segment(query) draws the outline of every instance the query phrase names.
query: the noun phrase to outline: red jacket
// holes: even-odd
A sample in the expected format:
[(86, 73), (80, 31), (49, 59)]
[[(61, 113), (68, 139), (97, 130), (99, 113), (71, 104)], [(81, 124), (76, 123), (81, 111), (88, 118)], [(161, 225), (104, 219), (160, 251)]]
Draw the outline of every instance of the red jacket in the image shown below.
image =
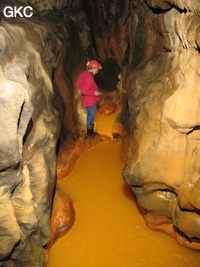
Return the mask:
[(79, 77), (76, 83), (76, 87), (80, 89), (82, 94), (82, 103), (84, 107), (90, 107), (96, 104), (97, 101), (99, 101), (99, 97), (97, 96), (95, 96), (95, 91), (98, 91), (98, 88), (94, 80), (94, 78), (92, 74), (88, 71), (87, 70), (83, 72), (82, 72)]

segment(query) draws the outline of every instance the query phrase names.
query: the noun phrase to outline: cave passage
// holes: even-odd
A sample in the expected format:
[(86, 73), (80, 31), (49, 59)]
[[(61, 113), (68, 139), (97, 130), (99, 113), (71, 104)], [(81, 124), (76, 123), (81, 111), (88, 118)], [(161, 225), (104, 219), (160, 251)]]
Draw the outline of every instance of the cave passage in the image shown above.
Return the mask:
[[(63, 266), (72, 267), (110, 267), (155, 266), (174, 266), (178, 267), (199, 266), (200, 257), (199, 252), (190, 250), (179, 245), (175, 239), (164, 233), (151, 230), (146, 226), (142, 216), (136, 206), (127, 185), (123, 181), (121, 173), (123, 168), (120, 156), (121, 146), (121, 139), (114, 139), (108, 142), (98, 144), (84, 152), (78, 160), (72, 172), (66, 177), (58, 182), (59, 186), (72, 199), (76, 215), (76, 220), (72, 227), (66, 235), (57, 240), (50, 250), (49, 256), (48, 267), (59, 267)], [(95, 120), (97, 124), (98, 132), (111, 136), (112, 125), (116, 114), (112, 114), (105, 117), (97, 114)]]
[[(0, 254), (0, 266), (17, 267), (46, 267), (45, 254), (58, 237), (50, 252), (48, 266), (80, 267), (185, 266), (200, 266), (200, 151), (199, 147), (200, 139), (200, 0), (102, 0), (98, 1), (84, 0), (0, 0), (0, 58)], [(105, 108), (105, 113), (109, 114), (112, 108), (119, 107), (120, 111), (115, 122), (112, 139), (111, 130), (116, 114), (96, 117), (97, 130), (100, 134), (93, 138), (86, 136), (86, 113), (81, 103), (81, 93), (76, 86), (76, 82), (81, 72), (85, 70), (87, 62), (93, 59), (99, 61), (103, 68), (95, 77), (98, 86), (108, 102), (113, 104)], [(24, 11), (27, 5), (33, 7), (33, 16), (21, 17), (17, 11), (14, 17), (6, 17), (4, 12), (8, 5), (13, 10)], [(137, 200), (137, 205), (133, 200), (130, 188)], [(124, 167), (121, 161), (121, 149), (123, 156)], [(183, 246), (199, 250), (195, 251), (187, 249)], [(60, 185), (64, 192), (58, 193)], [(105, 107), (100, 104), (98, 111)], [(60, 206), (55, 206), (58, 198)], [(50, 216), (58, 211), (58, 216)], [(163, 231), (167, 234), (151, 230)], [(73, 202), (75, 213), (71, 204)]]

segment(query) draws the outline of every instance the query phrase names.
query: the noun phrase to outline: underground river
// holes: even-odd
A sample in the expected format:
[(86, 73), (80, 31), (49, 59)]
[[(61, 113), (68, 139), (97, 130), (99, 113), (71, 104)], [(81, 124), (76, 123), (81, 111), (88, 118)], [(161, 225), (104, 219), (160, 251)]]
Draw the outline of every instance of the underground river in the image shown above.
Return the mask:
[[(132, 197), (129, 189), (122, 180), (121, 172), (123, 167), (120, 158), (121, 140), (113, 140), (109, 142), (100, 143), (84, 152), (78, 160), (72, 172), (65, 178), (58, 182), (63, 191), (67, 193), (73, 201), (76, 214), (76, 219), (74, 224), (67, 234), (56, 242), (51, 249), (49, 255), (48, 267), (131, 267), (138, 266), (145, 267), (149, 266), (160, 267), (179, 267), (200, 266), (200, 255), (199, 251), (191, 250), (180, 246), (175, 239), (165, 233), (151, 230), (146, 225)], [(115, 113), (106, 117), (96, 116), (96, 120), (98, 127), (98, 132), (111, 136), (111, 130), (115, 116)]]

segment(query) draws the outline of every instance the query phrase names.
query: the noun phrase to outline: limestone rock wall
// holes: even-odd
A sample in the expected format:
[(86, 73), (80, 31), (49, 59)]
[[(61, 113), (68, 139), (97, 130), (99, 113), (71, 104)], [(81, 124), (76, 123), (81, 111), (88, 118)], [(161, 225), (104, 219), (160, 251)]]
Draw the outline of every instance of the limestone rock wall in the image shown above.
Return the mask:
[[(54, 57), (50, 50), (45, 49), (46, 35), (45, 27), (35, 25), (22, 19), (16, 19), (14, 23), (9, 23), (3, 22), (0, 27), (1, 50), (0, 71), (0, 153), (1, 157), (0, 166), (0, 240), (0, 266), (45, 266), (44, 247), (49, 242), (50, 228), (50, 216), (55, 179), (56, 169), (56, 144), (60, 127), (57, 113), (52, 106), (53, 90), (51, 79)], [(31, 253), (33, 257), (29, 257)]]
[[(30, 19), (10, 19), (2, 21), (0, 28), (0, 157), (0, 266), (45, 266), (44, 249), (50, 239), (50, 216), (56, 176), (56, 147), (58, 152), (60, 145), (65, 152), (71, 137), (74, 142), (78, 139), (81, 127), (84, 123), (80, 104), (80, 94), (74, 85), (79, 74), (85, 67), (87, 59), (98, 58), (108, 63), (107, 75), (111, 68), (122, 66), (121, 81), (118, 87), (123, 105), (119, 119), (129, 134), (129, 140), (126, 167), (123, 172), (124, 178), (133, 190), (146, 222), (150, 227), (168, 232), (177, 238), (179, 242), (192, 248), (199, 248), (200, 241), (199, 206), (200, 202), (199, 193), (200, 189), (199, 170), (199, 83), (200, 75), (198, 66), (200, 47), (200, 22), (199, 13), (200, 9), (198, 0), (154, 0), (78, 1), (23, 1), (5, 0), (0, 2), (0, 10), (4, 5), (33, 4), (35, 11), (34, 17)], [(94, 21), (89, 28), (89, 21)]]
[[(0, 86), (0, 154), (1, 158), (0, 165), (1, 173), (0, 192), (0, 266), (46, 266), (45, 250), (50, 240), (50, 219), (56, 179), (56, 159), (60, 146), (65, 146), (66, 141), (77, 139), (80, 125), (77, 108), (77, 103), (79, 99), (79, 95), (74, 86), (76, 78), (84, 68), (88, 56), (93, 56), (93, 50), (90, 44), (88, 27), (85, 14), (80, 9), (81, 1), (48, 1), (52, 8), (47, 5), (45, 1), (41, 1), (42, 6), (37, 7), (38, 0), (34, 7), (34, 16), (28, 19), (21, 18), (7, 19), (1, 16), (2, 22), (0, 28), (0, 73), (1, 77)], [(7, 5), (16, 6), (32, 4), (31, 1), (14, 1), (2, 1), (0, 5), (0, 11)], [(71, 210), (72, 218), (66, 218), (72, 224), (74, 216), (70, 200), (69, 199), (69, 205)], [(51, 236), (53, 241), (63, 232), (63, 227), (60, 232), (58, 225), (56, 236)], [(53, 214), (59, 209), (55, 202)], [(65, 222), (64, 214), (60, 213), (55, 216), (61, 216)], [(67, 199), (67, 196), (60, 200)], [(54, 222), (53, 227), (57, 227)]]
[[(126, 53), (128, 49), (128, 34), (130, 31), (130, 26), (131, 8), (131, 1), (121, 1), (123, 0), (108, 1), (104, 0), (100, 1), (95, 1), (85, 0), (85, 11), (90, 21), (93, 44), (101, 60), (105, 61), (111, 58), (115, 59), (116, 63), (121, 67), (123, 61), (127, 57)], [(109, 71), (109, 69), (106, 70)]]
[(200, 1), (178, 0), (149, 0), (123, 1), (119, 0), (111, 1), (92, 1), (86, 0), (83, 8), (91, 23), (91, 31), (94, 50), (105, 63), (112, 57), (122, 69), (118, 88), (123, 106), (118, 119), (123, 125), (129, 137), (129, 144), (125, 143), (127, 151), (127, 165), (123, 172), (125, 181), (129, 184), (137, 198), (137, 202), (144, 216), (146, 222), (150, 227), (168, 232), (177, 238), (180, 243), (193, 248), (199, 248), (200, 229), (199, 220), (199, 153), (198, 149), (199, 137), (199, 72), (198, 68), (200, 45), (199, 36), (200, 26), (199, 15)]
[(129, 113), (129, 145), (127, 165), (123, 172), (125, 181), (129, 184), (135, 195), (146, 222), (152, 228), (165, 231), (176, 237), (179, 243), (195, 249), (200, 249), (200, 217), (199, 213), (200, 205), (199, 140), (200, 118), (199, 114), (200, 108), (200, 74), (199, 70), (200, 54), (200, 19), (199, 15), (200, 7), (200, 1), (150, 1), (137, 1), (132, 18), (132, 34), (135, 38), (130, 39), (130, 47), (129, 64), (124, 77), (124, 97), (127, 101)]

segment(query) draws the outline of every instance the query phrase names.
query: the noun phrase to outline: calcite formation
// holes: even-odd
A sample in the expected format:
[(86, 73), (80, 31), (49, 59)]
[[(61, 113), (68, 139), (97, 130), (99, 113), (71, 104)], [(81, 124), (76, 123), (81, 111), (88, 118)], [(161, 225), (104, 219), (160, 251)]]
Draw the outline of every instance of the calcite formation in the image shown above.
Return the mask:
[[(5, 22), (1, 24), (0, 31), (1, 48), (0, 53), (1, 60), (0, 65), (0, 153), (1, 160), (0, 166), (0, 266), (15, 266), (40, 266), (45, 266), (44, 247), (49, 243), (50, 229), (50, 220), (51, 206), (55, 182), (56, 166), (56, 146), (59, 130), (59, 126), (57, 113), (52, 105), (53, 89), (51, 78), (53, 59), (52, 53), (44, 48), (44, 28), (19, 19), (15, 21), (15, 24)], [(31, 36), (31, 32), (35, 32), (35, 35)], [(29, 257), (31, 253), (34, 257)]]
[(66, 232), (70, 229), (74, 222), (75, 218), (75, 213), (73, 207), (72, 202), (68, 196), (60, 189), (58, 185), (57, 184), (54, 200), (52, 212), (51, 221), (51, 239), (49, 243), (48, 248), (49, 248), (54, 244), (57, 239), (66, 234)]
[[(135, 17), (135, 33), (139, 26), (140, 20), (144, 21), (143, 37), (135, 64), (132, 59), (134, 68), (130, 66), (125, 79), (124, 90), (129, 109), (129, 145), (127, 165), (123, 172), (125, 181), (129, 184), (135, 195), (146, 222), (152, 228), (165, 231), (176, 237), (179, 243), (192, 248), (200, 249), (200, 189), (199, 140), (200, 118), (199, 114), (200, 108), (200, 76), (199, 67), (200, 57), (199, 53), (200, 19), (199, 14), (200, 8), (199, 1), (147, 1), (149, 10), (144, 6), (136, 8)], [(132, 49), (136, 50), (137, 39)]]
[[(181, 243), (191, 248), (200, 248), (200, 218), (199, 139), (200, 121), (199, 117), (200, 81), (200, 72), (198, 66), (200, 58), (200, 0), (145, 0), (83, 1), (79, 0), (5, 1), (0, 2), (0, 11), (7, 5), (33, 5), (34, 15), (30, 18), (14, 18), (6, 19), (1, 15), (0, 38), (0, 151), (0, 266), (46, 266), (44, 249), (50, 240), (50, 216), (52, 208), (57, 168), (57, 174), (59, 178), (70, 172), (83, 146), (83, 130), (85, 122), (85, 114), (81, 106), (81, 94), (75, 86), (75, 82), (80, 72), (84, 70), (86, 61), (94, 58), (101, 61), (103, 69), (99, 82), (100, 89), (113, 91), (113, 85), (119, 79), (118, 92), (122, 105), (114, 130), (114, 136), (121, 134), (124, 139), (123, 153), (126, 166), (123, 172), (124, 178), (134, 192), (137, 202), (146, 222), (150, 227), (170, 233)], [(84, 146), (89, 147), (93, 144), (91, 140), (87, 140)], [(56, 166), (56, 157), (59, 151), (58, 166)], [(105, 107), (100, 105), (100, 112)], [(121, 74), (117, 77), (121, 67)]]
[[(78, 155), (74, 158), (74, 150), (69, 154), (72, 146), (76, 141), (80, 143), (79, 150), (84, 145), (79, 136), (85, 123), (82, 119), (82, 110), (77, 108), (81, 99), (80, 92), (73, 86), (80, 72), (85, 69), (87, 58), (94, 58), (94, 53), (89, 35), (90, 31), (86, 19), (86, 14), (80, 9), (83, 1), (40, 1), (10, 1), (1, 1), (0, 10), (7, 6), (34, 5), (34, 16), (28, 19), (22, 18), (6, 18), (1, 15), (2, 22), (0, 29), (0, 55), (1, 59), (0, 74), (1, 78), (0, 87), (0, 139), (1, 159), (0, 168), (1, 172), (0, 195), (0, 266), (46, 266), (45, 250), (50, 240), (50, 215), (55, 213), (58, 208), (63, 205), (62, 201), (69, 198), (61, 198), (58, 206), (56, 200), (52, 208), (56, 178), (56, 170), (59, 178), (63, 173), (62, 163), (57, 166), (56, 157), (59, 150), (67, 152), (68, 157), (64, 157), (69, 163), (67, 171), (72, 169)], [(62, 225), (55, 225), (57, 214), (52, 222), (53, 226), (50, 245), (63, 231)], [(58, 211), (64, 222), (67, 220), (64, 208)], [(72, 212), (68, 221), (73, 222), (74, 217)], [(86, 147), (94, 143), (87, 142)], [(70, 200), (65, 205), (71, 206)], [(56, 8), (57, 12), (49, 11)], [(66, 8), (63, 12), (58, 9)], [(99, 141), (106, 139), (102, 137)]]
[[(175, 236), (180, 243), (192, 248), (199, 248), (199, 159), (198, 151), (199, 135), (199, 71), (198, 67), (200, 46), (200, 19), (199, 15), (200, 7), (200, 1), (178, 0), (162, 0), (112, 1), (103, 1), (85, 1), (86, 11), (92, 26), (92, 34), (96, 51), (104, 62), (113, 57), (122, 70), (118, 93), (121, 97), (122, 111), (118, 118), (117, 126), (120, 121), (126, 130), (124, 145), (128, 153), (123, 157), (127, 159), (123, 175), (125, 180), (133, 190), (140, 208), (148, 225), (152, 228), (165, 231)], [(127, 134), (130, 138), (127, 145)]]

